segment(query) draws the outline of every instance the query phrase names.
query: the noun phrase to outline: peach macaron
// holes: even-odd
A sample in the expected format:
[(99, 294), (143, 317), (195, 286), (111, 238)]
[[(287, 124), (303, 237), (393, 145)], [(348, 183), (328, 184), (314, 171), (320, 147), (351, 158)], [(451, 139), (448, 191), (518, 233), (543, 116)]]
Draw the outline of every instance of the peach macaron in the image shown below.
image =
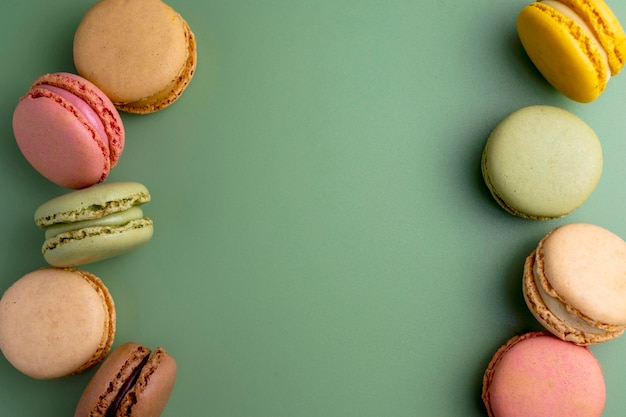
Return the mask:
[(0, 349), (7, 360), (18, 370), (34, 379), (52, 379), (79, 373), (94, 366), (106, 357), (112, 346), (116, 327), (116, 314), (113, 300), (107, 288), (99, 278), (87, 271), (65, 268), (42, 268), (24, 275), (9, 287), (0, 300)]
[(613, 232), (596, 225), (584, 223), (573, 223), (554, 228), (540, 241), (537, 247), (526, 259), (523, 277), (523, 294), (530, 311), (545, 328), (561, 339), (582, 345), (595, 344), (614, 339), (623, 334), (626, 329), (626, 242)]

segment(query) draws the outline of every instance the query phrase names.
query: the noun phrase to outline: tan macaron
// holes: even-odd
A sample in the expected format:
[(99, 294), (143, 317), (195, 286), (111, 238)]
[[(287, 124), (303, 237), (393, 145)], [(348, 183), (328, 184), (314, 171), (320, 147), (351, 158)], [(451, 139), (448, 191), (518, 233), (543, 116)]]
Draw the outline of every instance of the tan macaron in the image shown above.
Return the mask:
[(626, 328), (626, 242), (615, 234), (599, 226), (582, 223), (574, 223), (555, 228), (540, 241), (537, 248), (526, 260), (523, 281), (523, 291), (526, 302), (532, 313), (543, 326), (561, 339), (583, 345), (602, 343), (620, 336)]
[(175, 383), (177, 371), (176, 361), (162, 347), (158, 347), (151, 353), (149, 348), (134, 342), (128, 342), (117, 347), (101, 365), (85, 389), (77, 405), (75, 412), (75, 417), (91, 416), (96, 417), (156, 417), (160, 416), (167, 403)]
[(151, 113), (165, 108), (179, 98), (191, 80), (195, 71), (197, 58), (195, 37), (187, 23), (175, 10), (160, 0), (100, 0), (85, 14), (76, 31), (73, 44), (74, 63), (79, 74), (100, 88), (120, 110), (132, 113)]
[(0, 300), (0, 349), (6, 358), (16, 369), (33, 378), (40, 379), (51, 379), (79, 373), (97, 364), (109, 353), (114, 338), (116, 319), (114, 303), (108, 290), (99, 278), (85, 271), (66, 268), (43, 268), (27, 274), (15, 282), (4, 294)]

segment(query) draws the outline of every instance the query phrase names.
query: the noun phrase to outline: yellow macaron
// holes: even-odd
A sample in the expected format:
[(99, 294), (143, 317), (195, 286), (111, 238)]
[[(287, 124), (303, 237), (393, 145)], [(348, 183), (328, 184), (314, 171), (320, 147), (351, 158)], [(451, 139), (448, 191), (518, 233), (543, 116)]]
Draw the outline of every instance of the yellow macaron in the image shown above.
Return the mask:
[(626, 34), (612, 10), (601, 0), (539, 0), (523, 8), (517, 19), (517, 31), (523, 46), (532, 62), (547, 80), (551, 84), (564, 95), (577, 102), (586, 103), (593, 101), (604, 91), (611, 76), (617, 75), (623, 67), (626, 59)]

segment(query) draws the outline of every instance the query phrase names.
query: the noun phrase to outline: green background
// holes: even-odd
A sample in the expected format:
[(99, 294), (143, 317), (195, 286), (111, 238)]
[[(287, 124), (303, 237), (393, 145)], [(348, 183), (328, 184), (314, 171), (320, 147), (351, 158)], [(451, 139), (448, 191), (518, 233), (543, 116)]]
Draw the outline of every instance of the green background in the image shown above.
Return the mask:
[[(164, 416), (277, 417), (486, 416), (480, 397), (482, 374), (494, 351), (511, 336), (539, 327), (523, 303), (520, 286), (523, 261), (544, 234), (557, 225), (579, 221), (599, 224), (626, 238), (624, 217), (626, 165), (626, 75), (611, 79), (607, 91), (592, 104), (577, 104), (558, 94), (538, 74), (522, 50), (515, 31), (515, 17), (528, 1), (278, 0), (169, 1), (185, 17), (198, 39), (198, 71), (182, 98), (171, 107), (149, 116), (123, 115), (128, 141), (120, 162), (106, 181), (141, 181), (151, 190), (152, 200), (143, 211), (155, 221), (155, 236), (146, 246), (120, 257), (81, 267), (103, 278), (115, 300), (119, 319), (115, 345), (132, 340), (151, 346), (162, 345), (179, 360), (179, 377)], [(34, 226), (33, 212), (41, 203), (66, 191), (40, 177), (21, 156), (12, 135), (11, 118), (16, 102), (39, 74), (74, 70), (71, 38), (91, 0), (6, 0), (0, 7), (0, 189), (3, 194), (0, 204), (0, 292), (24, 274), (45, 264), (40, 252), (44, 234)], [(600, 137), (606, 163), (597, 189), (582, 207), (562, 220), (542, 222), (517, 219), (499, 208), (486, 190), (480, 174), (480, 155), (488, 134), (502, 118), (520, 106), (546, 103), (568, 109), (586, 121)], [(36, 381), (17, 372), (0, 355), (0, 409), (3, 416), (69, 416), (93, 371), (53, 381)], [(625, 337), (592, 348), (605, 372), (608, 395), (605, 417), (622, 417), (626, 408), (626, 341)], [(610, 1), (616, 15), (626, 21), (626, 2)]]

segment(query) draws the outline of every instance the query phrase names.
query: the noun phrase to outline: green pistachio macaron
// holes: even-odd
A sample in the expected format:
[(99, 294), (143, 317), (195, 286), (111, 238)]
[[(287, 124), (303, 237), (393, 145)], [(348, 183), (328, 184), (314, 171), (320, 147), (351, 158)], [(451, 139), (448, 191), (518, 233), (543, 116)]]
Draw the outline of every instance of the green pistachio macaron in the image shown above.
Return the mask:
[(144, 215), (140, 206), (151, 199), (150, 193), (144, 185), (136, 182), (118, 182), (101, 184), (60, 196), (46, 202), (36, 210), (34, 218), (38, 227), (45, 229), (45, 241), (42, 247), (42, 253), (46, 261), (52, 266), (63, 267), (75, 266), (95, 262), (116, 256), (134, 249), (150, 240), (153, 234), (153, 221)]
[(592, 193), (600, 179), (603, 163), (601, 144), (594, 131), (584, 122), (572, 113), (557, 107), (541, 105), (535, 105), (521, 108), (512, 113), (499, 123), (489, 136), (482, 155), (482, 173), (486, 184), (498, 204), (511, 214), (522, 218), (544, 220), (563, 217), (582, 205)]

